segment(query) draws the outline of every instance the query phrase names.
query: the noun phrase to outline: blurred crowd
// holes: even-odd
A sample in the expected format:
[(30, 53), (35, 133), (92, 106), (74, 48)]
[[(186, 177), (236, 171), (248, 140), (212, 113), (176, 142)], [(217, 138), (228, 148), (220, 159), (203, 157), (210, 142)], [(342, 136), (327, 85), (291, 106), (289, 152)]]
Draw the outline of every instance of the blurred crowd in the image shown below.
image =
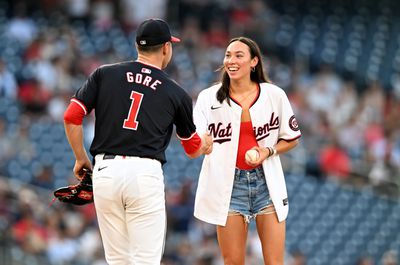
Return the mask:
[[(299, 174), (373, 190), (383, 195), (398, 198), (400, 191), (400, 86), (385, 87), (377, 80), (359, 83), (349, 74), (338, 73), (333, 64), (315, 64), (306, 58), (292, 58), (290, 52), (277, 45), (274, 35), (282, 17), (262, 0), (236, 1), (210, 0), (147, 0), (145, 4), (135, 0), (87, 0), (39, 1), (19, 0), (15, 1), (0, 1), (0, 34), (2, 38), (0, 57), (0, 100), (14, 103), (7, 110), (0, 113), (8, 113), (0, 117), (0, 174), (4, 176), (0, 181), (0, 263), (5, 264), (12, 259), (17, 264), (56, 264), (97, 265), (104, 264), (93, 206), (74, 207), (58, 204), (49, 208), (45, 194), (55, 187), (52, 175), (55, 169), (50, 165), (41, 167), (28, 186), (9, 178), (10, 162), (18, 156), (33, 160), (37, 154), (37, 143), (31, 142), (29, 130), (36, 122), (47, 121), (62, 123), (62, 116), (70, 98), (93, 70), (100, 65), (135, 58), (133, 45), (135, 27), (146, 17), (159, 17), (166, 19), (183, 42), (174, 47), (173, 61), (166, 71), (189, 92), (195, 103), (198, 92), (219, 80), (218, 69), (222, 63), (226, 45), (231, 37), (245, 35), (257, 41), (263, 52), (268, 75), (273, 82), (284, 89), (289, 96), (302, 132), (301, 145), (284, 159), (286, 169)], [(169, 227), (164, 264), (194, 264), (199, 265), (220, 264), (214, 228), (191, 218), (196, 177), (193, 181), (183, 182), (179, 190), (167, 190)], [(252, 234), (249, 238), (249, 253), (248, 264), (260, 264), (260, 250)], [(288, 264), (307, 264), (301, 253), (288, 253)], [(90, 131), (94, 121), (90, 120), (85, 128)], [(90, 135), (85, 142), (91, 142)]]

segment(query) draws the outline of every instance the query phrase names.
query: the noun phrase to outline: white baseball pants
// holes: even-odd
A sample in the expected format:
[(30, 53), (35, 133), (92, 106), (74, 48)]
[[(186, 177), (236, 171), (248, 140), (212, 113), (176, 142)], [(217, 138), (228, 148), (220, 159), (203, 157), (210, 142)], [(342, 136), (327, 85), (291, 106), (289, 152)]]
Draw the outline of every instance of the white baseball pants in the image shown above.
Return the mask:
[(94, 201), (106, 259), (109, 265), (159, 265), (163, 254), (166, 228), (165, 198), (163, 173), (160, 161), (153, 159), (134, 157), (117, 156), (113, 159), (103, 159), (105, 155), (97, 155), (93, 172), (93, 181)]

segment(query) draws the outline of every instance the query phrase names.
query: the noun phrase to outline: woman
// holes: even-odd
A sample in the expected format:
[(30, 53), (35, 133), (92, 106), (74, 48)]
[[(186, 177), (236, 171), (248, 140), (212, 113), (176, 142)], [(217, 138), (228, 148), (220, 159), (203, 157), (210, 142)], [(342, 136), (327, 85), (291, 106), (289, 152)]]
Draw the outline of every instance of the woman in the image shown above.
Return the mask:
[[(225, 54), (221, 83), (204, 90), (199, 95), (194, 111), (195, 124), (199, 132), (209, 132), (214, 139), (213, 152), (204, 159), (200, 175), (195, 204), (195, 217), (206, 222), (217, 225), (217, 238), (225, 264), (245, 264), (246, 244), (248, 225), (251, 219), (255, 219), (257, 230), (262, 246), (264, 263), (276, 265), (283, 264), (285, 237), (285, 222), (288, 212), (288, 201), (284, 177), (279, 155), (295, 147), (301, 134), (288, 99), (284, 91), (269, 82), (264, 73), (260, 49), (253, 40), (243, 37), (231, 39)], [(260, 156), (254, 161), (246, 161), (245, 154), (248, 149), (256, 149)]]

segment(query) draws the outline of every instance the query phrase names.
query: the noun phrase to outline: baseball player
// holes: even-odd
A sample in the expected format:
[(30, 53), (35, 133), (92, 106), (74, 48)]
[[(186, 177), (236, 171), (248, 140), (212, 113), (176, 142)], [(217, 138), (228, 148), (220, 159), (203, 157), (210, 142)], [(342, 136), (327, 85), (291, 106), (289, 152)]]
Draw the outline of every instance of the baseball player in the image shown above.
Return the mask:
[(165, 151), (169, 143), (174, 126), (186, 153), (190, 159), (212, 151), (212, 138), (207, 135), (200, 137), (196, 132), (192, 117), (192, 100), (186, 92), (162, 70), (169, 64), (172, 54), (172, 42), (180, 42), (178, 38), (172, 36), (167, 23), (159, 19), (148, 19), (138, 26), (136, 37), (137, 60), (101, 66), (94, 71), (72, 99), (64, 115), (66, 135), (76, 158), (74, 173), (77, 178), (81, 178), (84, 168), (92, 169), (92, 165), (82, 143), (82, 121), (85, 116), (95, 109), (95, 134), (90, 150), (95, 162), (93, 170), (93, 183), (94, 201), (106, 259), (109, 265), (144, 264), (154, 265), (160, 264), (163, 248), (166, 226), (165, 201), (162, 165), (166, 162)]
[[(260, 240), (265, 264), (283, 265), (285, 233), (285, 222), (288, 212), (288, 200), (284, 177), (279, 155), (295, 147), (301, 134), (287, 96), (282, 89), (270, 83), (264, 74), (261, 53), (257, 44), (249, 38), (240, 37), (231, 40), (225, 54), (221, 83), (204, 90), (199, 94), (194, 111), (194, 119), (198, 132), (210, 132), (214, 142), (212, 153), (204, 158), (199, 179), (195, 202), (195, 217), (206, 222), (217, 225), (217, 237), (225, 264), (245, 264), (247, 230), (249, 221), (255, 219)], [(246, 152), (251, 149), (257, 151), (253, 161), (246, 158)]]

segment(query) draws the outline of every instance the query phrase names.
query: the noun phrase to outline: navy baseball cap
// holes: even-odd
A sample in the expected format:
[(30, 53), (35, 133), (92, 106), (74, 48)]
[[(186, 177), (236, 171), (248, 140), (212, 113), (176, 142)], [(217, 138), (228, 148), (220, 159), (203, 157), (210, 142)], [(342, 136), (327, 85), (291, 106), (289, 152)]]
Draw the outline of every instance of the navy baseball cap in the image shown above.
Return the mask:
[(138, 27), (136, 35), (136, 43), (141, 46), (152, 46), (165, 43), (169, 41), (174, 42), (180, 42), (180, 39), (172, 36), (168, 25), (166, 22), (160, 19), (147, 19), (141, 23)]

